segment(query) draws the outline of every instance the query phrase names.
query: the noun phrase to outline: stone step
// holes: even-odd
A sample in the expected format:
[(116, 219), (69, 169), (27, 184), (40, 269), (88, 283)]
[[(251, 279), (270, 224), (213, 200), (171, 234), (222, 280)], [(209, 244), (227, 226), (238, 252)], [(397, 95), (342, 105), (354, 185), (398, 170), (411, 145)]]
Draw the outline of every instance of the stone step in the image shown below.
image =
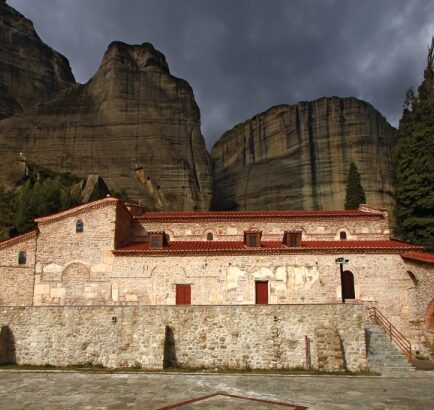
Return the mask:
[(369, 366), (372, 367), (380, 367), (384, 368), (391, 367), (403, 367), (405, 368), (412, 367), (407, 364), (409, 363), (402, 363), (384, 362), (373, 362), (375, 363), (369, 362)]
[(383, 357), (398, 358), (403, 357), (403, 354), (401, 354), (394, 352), (389, 352), (391, 353), (385, 352), (376, 352), (374, 353), (368, 352), (368, 355), (371, 357)]
[(386, 373), (403, 372), (414, 369), (408, 361), (407, 358), (387, 335), (377, 325), (370, 325), (366, 327), (367, 349), (367, 359), (369, 370), (376, 371), (382, 373)]
[(368, 358), (373, 362), (391, 363), (402, 363), (407, 364), (408, 362), (407, 360), (399, 358), (400, 359), (393, 359), (385, 357), (386, 358)]

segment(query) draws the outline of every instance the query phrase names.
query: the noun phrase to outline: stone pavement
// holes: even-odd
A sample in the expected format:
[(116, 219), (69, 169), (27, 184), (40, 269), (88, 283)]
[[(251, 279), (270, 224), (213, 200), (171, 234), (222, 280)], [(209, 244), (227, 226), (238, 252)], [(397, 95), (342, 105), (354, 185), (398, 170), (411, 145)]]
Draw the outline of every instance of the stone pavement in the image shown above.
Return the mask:
[(148, 373), (105, 373), (38, 371), (20, 371), (2, 370), (0, 374), (0, 409), (122, 409), (126, 408), (139, 409), (181, 409), (185, 410), (202, 409), (300, 409), (306, 408), (314, 410), (357, 409), (381, 410), (386, 409), (425, 410), (434, 409), (434, 372), (409, 372), (401, 377), (351, 377), (319, 376), (212, 374)]

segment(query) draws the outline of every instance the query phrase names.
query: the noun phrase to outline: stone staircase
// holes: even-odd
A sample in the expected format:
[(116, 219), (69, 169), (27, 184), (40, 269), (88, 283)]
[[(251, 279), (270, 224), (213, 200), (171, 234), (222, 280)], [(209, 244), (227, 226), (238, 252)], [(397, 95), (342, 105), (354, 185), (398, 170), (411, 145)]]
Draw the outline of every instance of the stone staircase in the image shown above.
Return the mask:
[(408, 360), (406, 355), (402, 353), (383, 331), (381, 328), (374, 324), (366, 326), (365, 331), (366, 335), (367, 357), (367, 362), (369, 370), (381, 373), (385, 373), (407, 371), (415, 370)]

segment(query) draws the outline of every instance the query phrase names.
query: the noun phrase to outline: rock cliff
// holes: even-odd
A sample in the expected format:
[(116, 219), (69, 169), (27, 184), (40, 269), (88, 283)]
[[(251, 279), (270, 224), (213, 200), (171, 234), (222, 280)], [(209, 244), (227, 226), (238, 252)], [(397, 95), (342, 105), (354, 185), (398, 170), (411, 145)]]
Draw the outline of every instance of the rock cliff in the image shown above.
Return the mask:
[(369, 104), (354, 98), (341, 98), (333, 97), (290, 105), (282, 105), (274, 107), (233, 128), (222, 136), (213, 147), (211, 154), (215, 164), (215, 192), (214, 209), (267, 209), (271, 210), (288, 209), (344, 209), (345, 185), (351, 160), (355, 162), (361, 174), (368, 204), (393, 209), (393, 188), (392, 147), (395, 131), (387, 122), (384, 117)]
[[(125, 191), (132, 200), (140, 200), (147, 209), (192, 210), (209, 210), (213, 195), (213, 166), (200, 129), (200, 113), (188, 82), (171, 75), (165, 57), (150, 44), (130, 45), (120, 42), (110, 44), (95, 75), (85, 84), (76, 84), (67, 59), (43, 43), (35, 32), (32, 22), (0, 0), (0, 157), (0, 184), (11, 187), (23, 177), (23, 158), (58, 172), (68, 172), (83, 177), (92, 174), (100, 175), (111, 189)], [(391, 150), (395, 131), (371, 105), (356, 98), (332, 98), (274, 107), (225, 133), (211, 150), (214, 163), (214, 209), (340, 209), (344, 206), (345, 186), (350, 162), (356, 162), (370, 204), (392, 209), (393, 205)]]
[(4, 0), (0, 0), (0, 119), (22, 112), (38, 103), (47, 101), (55, 95), (60, 90), (75, 83), (69, 64), (66, 58), (52, 49), (42, 42), (33, 27), (33, 23), (4, 2)]
[[(212, 194), (212, 166), (200, 129), (200, 113), (188, 82), (171, 75), (165, 57), (150, 44), (130, 45), (117, 41), (110, 44), (96, 73), (86, 84), (75, 84), (64, 87), (73, 80), (66, 59), (43, 44), (34, 31), (31, 22), (0, 1), (1, 27), (2, 38), (8, 38), (8, 43), (1, 42), (0, 51), (4, 61), (14, 47), (21, 56), (27, 54), (19, 48), (21, 41), (33, 51), (27, 58), (16, 59), (16, 70), (22, 77), (23, 88), (15, 90), (9, 74), (7, 60), (0, 68), (3, 84), (9, 91), (2, 104), (5, 108), (3, 117), (19, 112), (21, 114), (0, 120), (0, 182), (9, 186), (19, 172), (16, 168), (21, 151), (31, 161), (59, 172), (69, 172), (81, 176), (100, 174), (111, 189), (120, 190), (125, 189), (131, 199), (140, 200), (148, 209), (209, 210)], [(26, 71), (26, 67), (43, 74), (44, 82), (32, 72)], [(45, 99), (38, 98), (46, 84), (48, 88)], [(51, 71), (46, 67), (51, 67), (57, 76), (44, 76)], [(23, 41), (24, 35), (32, 40)]]

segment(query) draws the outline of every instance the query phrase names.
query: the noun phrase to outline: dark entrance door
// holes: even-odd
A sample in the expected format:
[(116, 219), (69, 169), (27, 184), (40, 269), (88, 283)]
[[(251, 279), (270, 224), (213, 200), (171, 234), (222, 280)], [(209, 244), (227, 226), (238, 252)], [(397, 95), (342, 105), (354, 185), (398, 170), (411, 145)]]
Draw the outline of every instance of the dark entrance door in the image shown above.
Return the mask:
[(343, 291), (343, 298), (346, 299), (355, 299), (355, 298), (354, 277), (351, 271), (344, 271), (342, 275), (343, 275), (342, 281)]
[(256, 292), (256, 304), (268, 304), (268, 281), (257, 281), (255, 282)]
[(177, 284), (176, 287), (176, 304), (179, 305), (190, 305), (191, 303), (191, 285), (187, 284)]

